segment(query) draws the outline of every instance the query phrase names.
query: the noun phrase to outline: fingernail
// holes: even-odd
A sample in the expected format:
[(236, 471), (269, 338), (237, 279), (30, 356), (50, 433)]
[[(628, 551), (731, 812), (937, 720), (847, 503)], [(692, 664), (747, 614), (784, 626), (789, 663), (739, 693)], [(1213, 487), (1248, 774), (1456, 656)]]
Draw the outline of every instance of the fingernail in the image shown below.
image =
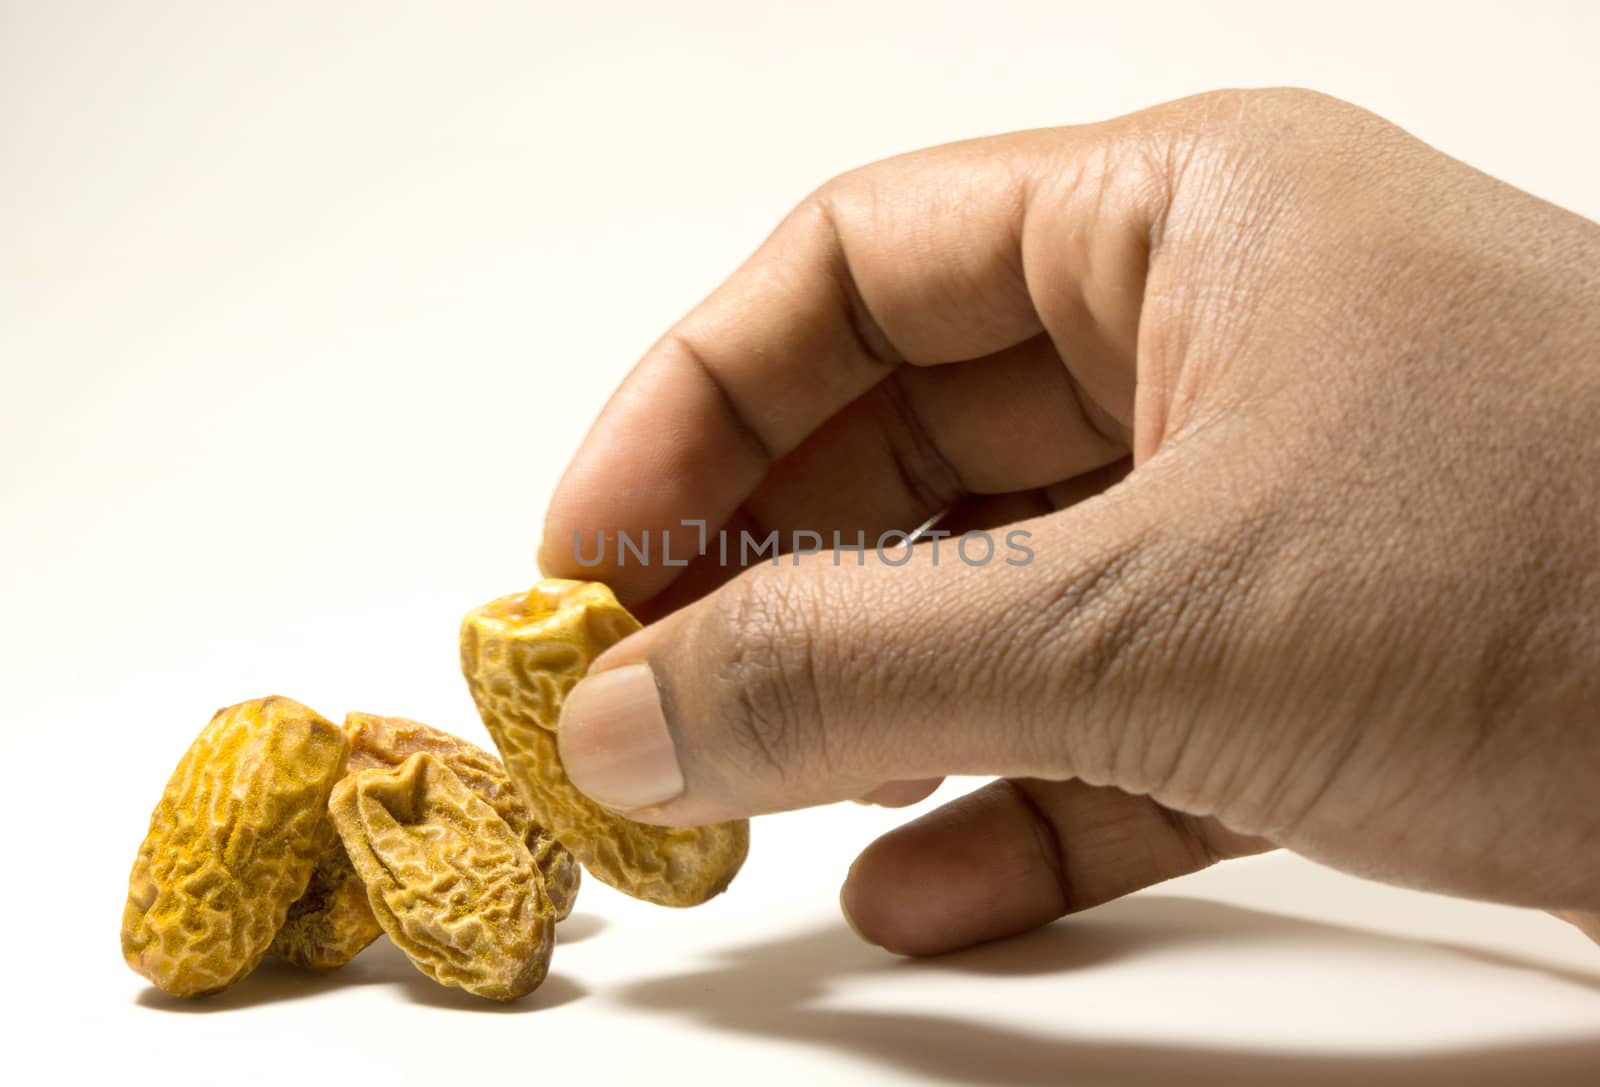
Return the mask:
[(582, 679), (567, 696), (558, 725), (558, 744), (563, 766), (572, 782), (583, 792), (602, 805), (622, 812), (671, 802), (683, 792), (684, 781), (652, 671), (647, 664), (637, 662)]

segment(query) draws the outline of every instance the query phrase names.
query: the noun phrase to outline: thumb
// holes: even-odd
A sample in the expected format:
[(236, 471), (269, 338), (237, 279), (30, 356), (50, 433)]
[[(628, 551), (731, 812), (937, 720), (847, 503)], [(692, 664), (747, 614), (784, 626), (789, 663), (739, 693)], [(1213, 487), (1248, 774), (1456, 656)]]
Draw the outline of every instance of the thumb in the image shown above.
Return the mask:
[(1182, 544), (1190, 494), (1158, 478), (1154, 461), (1117, 487), (1068, 509), (990, 533), (991, 557), (982, 540), (944, 540), (886, 553), (824, 552), (749, 569), (709, 596), (639, 631), (606, 652), (566, 699), (558, 733), (562, 761), (574, 784), (597, 801), (645, 822), (692, 825), (862, 796), (884, 783), (966, 774), (1082, 779), (1138, 791), (1145, 785), (1120, 756), (1141, 735), (1140, 708), (1161, 699), (1173, 672), (1162, 647), (1196, 643), (1178, 628), (1203, 612), (1176, 599), (1205, 582), (1192, 569), (1206, 549)]

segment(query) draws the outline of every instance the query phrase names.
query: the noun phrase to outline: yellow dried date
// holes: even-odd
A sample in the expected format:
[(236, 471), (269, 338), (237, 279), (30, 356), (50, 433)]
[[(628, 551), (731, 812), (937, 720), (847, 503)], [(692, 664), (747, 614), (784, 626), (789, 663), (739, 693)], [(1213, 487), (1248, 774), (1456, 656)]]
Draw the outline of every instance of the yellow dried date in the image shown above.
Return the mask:
[[(365, 884), (350, 862), (343, 845), (329, 823), (326, 843), (320, 852), (305, 892), (290, 905), (284, 925), (275, 936), (268, 953), (304, 968), (327, 971), (343, 967), (383, 933), (369, 905)], [(347, 773), (361, 768), (352, 742), (347, 763)], [(348, 715), (343, 730), (348, 741), (353, 739)]]
[(131, 874), (120, 939), (127, 964), (167, 993), (187, 997), (220, 992), (258, 965), (284, 921), (290, 905), (303, 893), (330, 832), (325, 813), (330, 790), (345, 771), (348, 743), (342, 730), (310, 709), (285, 697), (268, 697), (219, 710), (180, 761), (154, 811)]
[(496, 1000), (512, 1000), (536, 988), (545, 978), (554, 944), (554, 913), (524, 839), (433, 753), (412, 754), (397, 767), (365, 769), (346, 777), (335, 787), (328, 811), (353, 865), (367, 885), (371, 907), (387, 935), (424, 974), (443, 984)]
[(574, 856), (541, 825), (507, 774), (500, 760), (472, 743), (443, 730), (405, 718), (353, 712), (346, 716), (345, 731), (351, 742), (350, 772), (368, 768), (398, 766), (414, 753), (429, 752), (441, 761), (467, 786), (490, 805), (501, 818), (524, 839), (540, 873), (558, 921), (570, 916), (579, 886), (582, 872)]
[(725, 889), (741, 866), (748, 850), (748, 822), (743, 820), (696, 828), (669, 828), (636, 823), (599, 806), (572, 786), (560, 763), (556, 733), (562, 702), (598, 654), (641, 626), (603, 584), (546, 578), (527, 592), (503, 597), (467, 614), (461, 628), (462, 669), (482, 719), (500, 751), (507, 770), (537, 816), (595, 877), (630, 895), (665, 906), (697, 906)]
[(328, 842), (320, 853), (305, 891), (291, 904), (284, 924), (275, 936), (268, 953), (299, 966), (320, 971), (341, 968), (383, 933), (370, 907), (365, 885), (351, 863), (343, 845), (329, 825)]

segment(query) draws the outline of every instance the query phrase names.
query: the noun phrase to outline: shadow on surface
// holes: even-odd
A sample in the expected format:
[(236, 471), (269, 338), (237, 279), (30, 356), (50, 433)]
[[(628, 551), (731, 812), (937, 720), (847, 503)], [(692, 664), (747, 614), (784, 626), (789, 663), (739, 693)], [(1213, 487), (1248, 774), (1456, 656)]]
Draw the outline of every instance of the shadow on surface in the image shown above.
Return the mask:
[(1600, 1066), (1600, 1034), (1532, 1042), (1372, 1054), (1212, 1048), (1182, 1044), (1119, 1043), (1033, 1033), (950, 1016), (829, 1009), (817, 1005), (841, 978), (885, 975), (892, 971), (1020, 976), (1065, 972), (1128, 959), (1167, 946), (1285, 940), (1301, 947), (1322, 945), (1330, 954), (1354, 950), (1431, 948), (1509, 969), (1533, 971), (1591, 991), (1600, 989), (1600, 979), (1510, 955), (1430, 941), (1416, 941), (1196, 899), (1151, 895), (1133, 898), (1025, 935), (932, 960), (899, 960), (856, 939), (842, 923), (799, 933), (788, 939), (728, 951), (721, 966), (691, 974), (645, 981), (622, 990), (621, 999), (639, 1008), (693, 1017), (713, 1027), (837, 1050), (933, 1082), (982, 1082), (1020, 1087), (1079, 1082), (1139, 1087), (1184, 1083), (1206, 1087), (1261, 1082), (1333, 1087), (1359, 1081), (1365, 1087), (1461, 1087), (1518, 1082), (1593, 1086)]
[(603, 918), (593, 914), (575, 913), (559, 923), (556, 928), (557, 936), (557, 946), (576, 943), (589, 939), (608, 928), (608, 922)]
[(458, 988), (442, 986), (421, 973), (396, 946), (386, 940), (379, 940), (357, 960), (364, 968), (359, 984), (386, 983), (395, 986), (409, 1002), (432, 1007), (483, 1014), (524, 1014), (564, 1005), (586, 995), (586, 990), (571, 980), (559, 974), (550, 974), (533, 993), (513, 1001), (503, 1002), (477, 997)]
[(187, 999), (171, 996), (153, 987), (143, 988), (136, 997), (136, 1003), (143, 1007), (164, 1011), (200, 1015), (234, 1010), (278, 1002), (309, 999), (337, 990), (378, 982), (384, 979), (370, 975), (363, 967), (374, 949), (370, 948), (350, 964), (339, 971), (320, 972), (303, 969), (276, 959), (266, 959), (247, 977), (229, 989), (213, 996)]
[(420, 973), (396, 946), (381, 938), (341, 969), (324, 973), (302, 969), (276, 959), (267, 959), (237, 985), (215, 996), (196, 999), (174, 998), (152, 987), (141, 990), (135, 1000), (140, 1006), (163, 1011), (191, 1014), (210, 1014), (278, 1002), (314, 998), (332, 991), (372, 985), (390, 985), (411, 1003), (468, 1012), (498, 1014), (523, 1014), (560, 1006), (587, 995), (586, 990), (561, 974), (550, 974), (535, 992), (515, 1001), (502, 1002), (476, 997), (457, 988), (442, 986)]
[(1408, 938), (1201, 899), (1172, 895), (1142, 895), (1114, 903), (1027, 934), (934, 959), (905, 961), (905, 967), (948, 969), (1009, 976), (1057, 973), (1130, 957), (1173, 946), (1193, 946), (1208, 943), (1248, 943), (1253, 946), (1276, 940), (1319, 949), (1430, 949), (1504, 969), (1524, 971), (1600, 993), (1600, 967), (1592, 971), (1569, 969), (1503, 952), (1442, 941)]

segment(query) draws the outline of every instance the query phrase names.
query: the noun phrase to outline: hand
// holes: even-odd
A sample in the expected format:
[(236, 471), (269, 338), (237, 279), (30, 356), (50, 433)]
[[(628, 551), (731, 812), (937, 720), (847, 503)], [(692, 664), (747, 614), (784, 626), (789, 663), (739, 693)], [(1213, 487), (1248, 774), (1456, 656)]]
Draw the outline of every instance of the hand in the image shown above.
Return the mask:
[[(1455, 162), (1365, 111), (1304, 91), (1214, 93), (1092, 126), (1019, 133), (913, 153), (840, 176), (803, 202), (740, 270), (650, 350), (605, 408), (553, 498), (540, 560), (548, 573), (605, 580), (654, 623), (605, 654), (567, 702), (560, 747), (572, 779), (598, 800), (648, 822), (690, 824), (864, 796), (895, 804), (924, 797), (945, 773), (998, 775), (1002, 779), (884, 837), (854, 865), (841, 899), (862, 934), (894, 950), (928, 954), (1011, 933), (1225, 858), (1277, 845), (1372, 878), (1589, 916), (1600, 907), (1600, 406), (1600, 228)], [(685, 518), (752, 532), (865, 533), (869, 549), (731, 569), (712, 551), (684, 569), (659, 561), (662, 532), (680, 556), (697, 541)], [(955, 529), (997, 528), (995, 561), (968, 566), (945, 544), (880, 557), (870, 544), (952, 505)], [(653, 562), (579, 564), (572, 541), (621, 531), (655, 537)], [(1023, 529), (1032, 561), (1012, 565), (1002, 532)]]

